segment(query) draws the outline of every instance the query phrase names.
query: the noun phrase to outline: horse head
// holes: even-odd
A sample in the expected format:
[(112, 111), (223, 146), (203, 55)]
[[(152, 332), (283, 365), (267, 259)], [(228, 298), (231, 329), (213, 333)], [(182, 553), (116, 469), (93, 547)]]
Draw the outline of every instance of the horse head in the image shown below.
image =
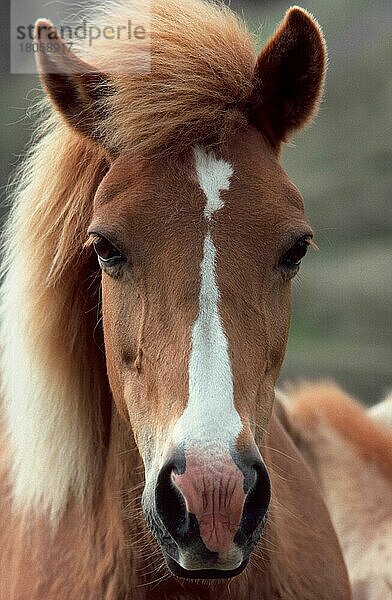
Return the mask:
[[(156, 106), (156, 152), (112, 142), (108, 125), (122, 119), (115, 106), (121, 90), (137, 89), (130, 76), (117, 77), (83, 61), (65, 48), (60, 54), (46, 51), (49, 30), (60, 46), (64, 44), (49, 21), (37, 23), (40, 41), (38, 59), (43, 84), (54, 106), (71, 127), (106, 151), (108, 169), (96, 192), (88, 233), (87, 249), (94, 248), (102, 275), (102, 311), (107, 371), (115, 407), (132, 431), (145, 468), (145, 484), (142, 502), (145, 517), (173, 573), (186, 578), (230, 577), (242, 571), (264, 528), (271, 496), (270, 482), (261, 447), (271, 414), (275, 384), (283, 359), (289, 329), (291, 282), (312, 239), (312, 231), (305, 217), (302, 197), (279, 164), (280, 145), (313, 116), (321, 94), (325, 65), (325, 50), (322, 35), (314, 19), (302, 9), (292, 8), (258, 57), (250, 54), (246, 86), (239, 78), (236, 105), (229, 102), (215, 124), (209, 115), (210, 107), (192, 99), (192, 109), (187, 112), (185, 100), (191, 96), (197, 77), (208, 96), (208, 85), (228, 85), (237, 75), (218, 44), (216, 55), (221, 55), (221, 72), (215, 73), (201, 54), (194, 64), (197, 45), (188, 49), (191, 36), (176, 34), (178, 66), (175, 61), (165, 69), (153, 53), (150, 74), (139, 75), (138, 84), (150, 91), (139, 102), (140, 131), (153, 125), (154, 117), (145, 107)], [(204, 7), (212, 19), (217, 19), (217, 9)], [(174, 121), (182, 126), (169, 130)], [(134, 104), (123, 110), (130, 113)]]

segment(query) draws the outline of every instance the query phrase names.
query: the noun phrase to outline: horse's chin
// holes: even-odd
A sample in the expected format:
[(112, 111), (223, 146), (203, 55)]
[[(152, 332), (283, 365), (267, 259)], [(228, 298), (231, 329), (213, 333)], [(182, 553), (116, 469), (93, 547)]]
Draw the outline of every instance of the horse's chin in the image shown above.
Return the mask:
[(232, 578), (240, 574), (246, 567), (248, 563), (248, 558), (242, 561), (240, 565), (234, 569), (219, 569), (209, 568), (192, 570), (183, 568), (177, 561), (164, 552), (165, 559), (168, 567), (172, 574), (177, 577), (190, 580), (211, 579), (225, 579)]

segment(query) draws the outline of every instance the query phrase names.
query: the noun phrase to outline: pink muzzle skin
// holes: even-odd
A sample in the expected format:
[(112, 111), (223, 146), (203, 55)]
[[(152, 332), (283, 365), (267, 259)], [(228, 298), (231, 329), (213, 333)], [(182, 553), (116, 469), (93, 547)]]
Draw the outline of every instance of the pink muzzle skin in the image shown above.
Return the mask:
[(184, 473), (178, 474), (172, 471), (171, 480), (183, 497), (188, 512), (195, 515), (199, 526), (201, 539), (208, 550), (218, 553), (219, 557), (223, 559), (229, 555), (234, 543), (234, 538), (240, 526), (246, 496), (244, 492), (244, 476), (230, 455), (212, 457), (194, 449), (193, 451), (186, 451), (186, 469)]
[(194, 444), (185, 449), (177, 448), (167, 457), (158, 474), (154, 490), (154, 504), (148, 492), (152, 488), (146, 488), (143, 507), (152, 532), (161, 546), (168, 567), (175, 576), (186, 579), (226, 579), (236, 576), (245, 569), (252, 551), (260, 538), (266, 519), (271, 496), (269, 475), (258, 449), (254, 444), (238, 449), (213, 445), (201, 446)]

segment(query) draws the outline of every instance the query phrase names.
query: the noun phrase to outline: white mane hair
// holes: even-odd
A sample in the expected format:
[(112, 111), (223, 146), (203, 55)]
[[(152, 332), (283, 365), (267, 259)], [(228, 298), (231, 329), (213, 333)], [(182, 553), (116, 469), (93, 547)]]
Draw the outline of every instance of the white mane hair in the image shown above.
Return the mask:
[(376, 404), (371, 407), (368, 411), (371, 417), (378, 421), (383, 425), (392, 427), (392, 391), (387, 394), (385, 399)]
[(19, 182), (15, 191), (14, 203), (3, 242), (5, 253), (3, 264), (4, 279), (1, 290), (1, 379), (6, 433), (8, 437), (7, 459), (10, 463), (9, 473), (17, 509), (49, 509), (53, 517), (65, 506), (70, 491), (81, 497), (92, 489), (96, 464), (95, 452), (100, 433), (100, 405), (102, 392), (105, 388), (101, 380), (102, 374), (91, 332), (86, 329), (87, 322), (96, 318), (96, 312), (88, 316), (92, 300), (84, 297), (88, 282), (81, 254), (99, 172), (102, 168), (102, 154), (77, 136), (54, 118), (40, 142), (31, 149), (30, 156), (18, 173)]

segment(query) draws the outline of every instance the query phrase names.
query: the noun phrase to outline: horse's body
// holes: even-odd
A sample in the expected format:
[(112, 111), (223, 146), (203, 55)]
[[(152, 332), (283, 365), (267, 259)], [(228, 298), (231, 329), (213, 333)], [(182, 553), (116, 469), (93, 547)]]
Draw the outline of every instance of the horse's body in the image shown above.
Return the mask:
[[(331, 522), (314, 479), (273, 413), (274, 386), (283, 359), (290, 318), (290, 286), (312, 237), (300, 196), (278, 162), (280, 144), (314, 115), (321, 92), (325, 65), (324, 41), (316, 22), (301, 9), (293, 8), (257, 59), (246, 30), (229, 11), (194, 0), (156, 0), (152, 4), (152, 40), (138, 45), (111, 40), (90, 50), (91, 65), (71, 53), (47, 20), (37, 24), (38, 66), (53, 111), (21, 172), (6, 240), (5, 277), (2, 290), (2, 377), (5, 439), (2, 464), (0, 581), (3, 600), (194, 598), (347, 600), (350, 596), (346, 570)], [(146, 3), (138, 0), (136, 15), (125, 4), (108, 5), (101, 24), (137, 22)], [(48, 50), (54, 38), (59, 52)]]
[[(324, 496), (342, 546), (350, 577), (355, 600), (383, 600), (392, 596), (392, 433), (389, 428), (391, 404), (388, 399), (368, 412), (334, 384), (308, 384), (291, 390), (284, 404), (288, 418), (286, 426), (320, 482)], [(378, 418), (383, 414), (383, 423), (375, 423), (374, 416)]]

